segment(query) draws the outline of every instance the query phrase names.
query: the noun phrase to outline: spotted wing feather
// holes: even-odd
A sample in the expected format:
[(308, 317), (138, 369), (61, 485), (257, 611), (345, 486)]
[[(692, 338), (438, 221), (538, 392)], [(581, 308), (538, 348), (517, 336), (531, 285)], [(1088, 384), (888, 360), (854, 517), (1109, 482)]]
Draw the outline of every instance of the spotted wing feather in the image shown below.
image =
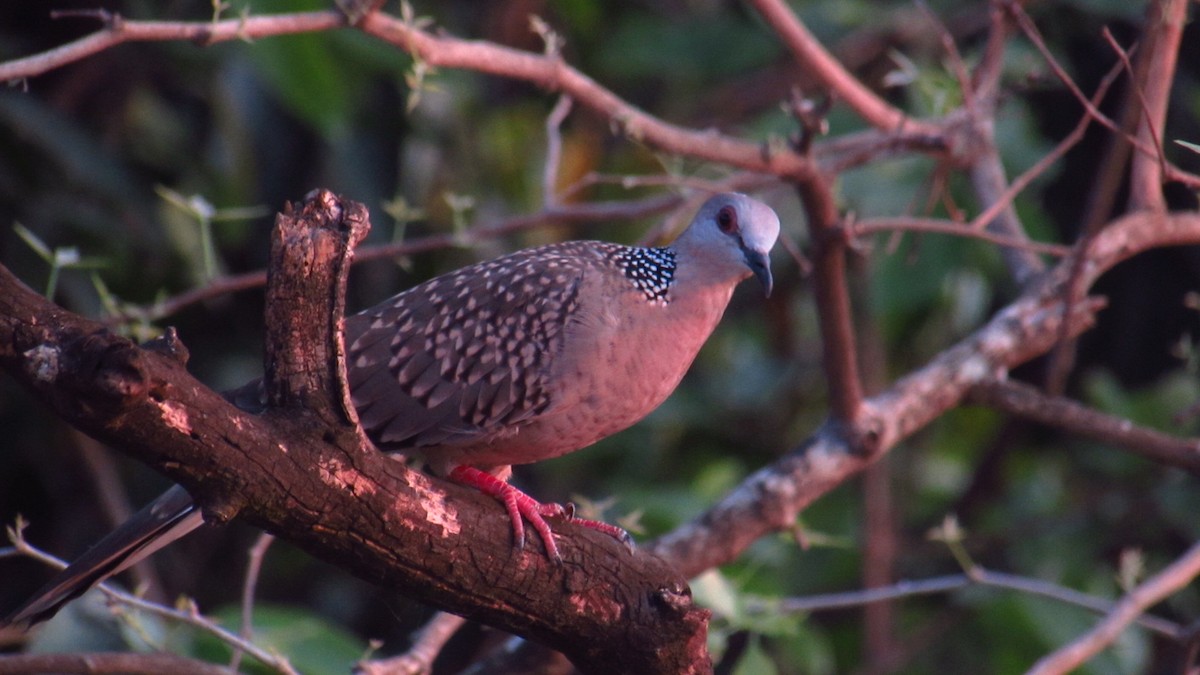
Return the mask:
[(399, 451), (443, 444), (462, 444), (512, 432), (553, 405), (554, 393), (549, 386), (552, 361), (561, 352), (566, 328), (578, 306), (579, 286), (585, 270), (603, 259), (597, 254), (587, 255), (585, 242), (536, 248), (477, 265), (425, 282), (347, 320), (347, 341), (349, 345), (349, 384), (364, 428), (381, 448)]

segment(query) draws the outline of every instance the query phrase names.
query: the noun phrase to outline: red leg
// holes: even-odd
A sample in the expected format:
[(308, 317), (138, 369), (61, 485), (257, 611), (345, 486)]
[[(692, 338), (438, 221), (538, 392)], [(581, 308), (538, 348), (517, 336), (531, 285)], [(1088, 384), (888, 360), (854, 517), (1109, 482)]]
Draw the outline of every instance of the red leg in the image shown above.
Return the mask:
[(507, 483), (490, 474), (470, 466), (462, 465), (452, 470), (448, 477), (458, 483), (473, 487), (503, 503), (512, 523), (516, 548), (524, 548), (524, 520), (528, 520), (543, 541), (548, 557), (557, 561), (561, 560), (550, 527), (541, 516), (561, 516), (565, 514), (565, 509), (557, 504), (544, 505)]
[(560, 518), (606, 534), (620, 541), (632, 552), (634, 545), (631, 536), (621, 528), (604, 522), (574, 517), (574, 505), (565, 506), (555, 503), (541, 503), (523, 492), (491, 474), (469, 466), (461, 465), (450, 471), (449, 478), (461, 484), (473, 487), (503, 503), (512, 523), (515, 546), (519, 549), (524, 547), (524, 520), (528, 521), (543, 541), (548, 557), (557, 561), (561, 560), (551, 529), (542, 517)]

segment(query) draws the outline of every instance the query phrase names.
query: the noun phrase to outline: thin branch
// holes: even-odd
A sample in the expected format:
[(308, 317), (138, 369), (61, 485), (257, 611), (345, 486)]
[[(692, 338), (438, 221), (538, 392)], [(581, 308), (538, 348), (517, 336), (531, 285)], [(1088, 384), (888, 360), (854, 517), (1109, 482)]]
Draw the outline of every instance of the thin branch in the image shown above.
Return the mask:
[(236, 671), (195, 659), (171, 654), (146, 654), (131, 652), (87, 652), (83, 653), (10, 654), (0, 655), (0, 675), (27, 675), (73, 673), (88, 673), (92, 675), (236, 675)]
[[(995, 143), (994, 130), (994, 112), (998, 88), (991, 85), (988, 98), (981, 99), (977, 96), (963, 60), (949, 31), (935, 15), (925, 8), (932, 23), (937, 27), (943, 47), (947, 53), (962, 92), (966, 116), (969, 122), (965, 130), (970, 137), (966, 144), (971, 150), (967, 159), (967, 173), (980, 204), (1001, 206), (990, 210), (995, 214), (983, 221), (984, 227), (994, 233), (1019, 242), (1027, 242), (1028, 236), (1010, 201), (1000, 202), (1009, 188), (1007, 177)], [(1045, 265), (1039, 257), (1021, 246), (1001, 248), (1000, 253), (1015, 281), (1021, 286), (1045, 270)], [(1003, 36), (1007, 34), (1007, 23), (994, 7), (992, 13), (992, 34), (989, 39), (990, 57), (998, 61), (1003, 59)], [(989, 72), (993, 78), (998, 78), (997, 65), (992, 63)]]
[(405, 653), (391, 658), (359, 662), (356, 667), (356, 673), (363, 675), (385, 675), (410, 674), (414, 675), (431, 673), (433, 663), (445, 645), (467, 621), (462, 617), (444, 612), (438, 612), (417, 633), (411, 646)]
[(979, 96), (951, 34), (938, 17), (922, 5), (923, 10), (937, 29), (963, 94), (967, 124), (964, 131), (969, 137), (965, 144), (971, 149), (967, 162), (967, 173), (980, 205), (987, 205), (984, 214), (972, 223), (1019, 244), (1012, 246), (1002, 246), (1000, 253), (1013, 277), (1020, 286), (1044, 271), (1045, 263), (1025, 246), (1028, 236), (1011, 203), (1019, 190), (1010, 185), (995, 142), (994, 123), (996, 100), (999, 93), (998, 83), (1002, 69), (1005, 39), (1008, 33), (1008, 20), (995, 4), (990, 7), (991, 29), (985, 59), (976, 73), (985, 89), (986, 96)]
[(791, 51), (800, 67), (846, 104), (871, 125), (881, 130), (891, 132), (903, 130), (931, 136), (940, 135), (940, 130), (934, 125), (908, 117), (904, 112), (887, 103), (846, 70), (842, 64), (828, 52), (808, 30), (787, 3), (780, 0), (751, 0), (753, 5)]
[(549, 90), (563, 92), (579, 103), (601, 114), (628, 137), (667, 152), (689, 156), (760, 172), (801, 179), (812, 174), (814, 166), (808, 159), (789, 149), (748, 142), (722, 134), (715, 130), (696, 131), (667, 123), (633, 106), (583, 73), (568, 65), (558, 55), (540, 55), (480, 41), (471, 41), (425, 31), (413, 24), (382, 13), (372, 13), (363, 20), (360, 27), (368, 34), (395, 45), (431, 66), (468, 69), (528, 82)]
[[(1048, 393), (1055, 394), (1061, 393), (1065, 387), (1067, 379), (1074, 366), (1076, 341), (1064, 335), (1048, 356), (1045, 372), (1045, 386)], [(1092, 118), (1086, 111), (1071, 133), (1059, 143), (1053, 151), (1044, 157), (1024, 175), (1029, 175), (1033, 168), (1048, 167), (1048, 161), (1052, 156), (1055, 160), (1083, 138)], [(1081, 255), (1075, 258), (1075, 263), (1070, 273), (1070, 280), (1064, 287), (1064, 300), (1069, 305), (1081, 301), (1085, 290), (1080, 278), (1083, 266), (1087, 263), (1087, 256)], [(1121, 72), (1122, 65), (1119, 61), (1106, 73), (1091, 100), (1097, 107)], [(1086, 251), (1103, 222), (1085, 218), (1083, 231), (1076, 245), (1081, 251)], [(1101, 181), (1115, 180), (1117, 173), (1102, 175)], [(1104, 199), (1093, 194), (1092, 199)]]
[[(665, 212), (678, 205), (682, 200), (680, 196), (668, 194), (633, 200), (558, 206), (534, 213), (517, 216), (489, 225), (472, 228), (464, 234), (436, 234), (393, 243), (364, 246), (357, 250), (354, 264), (381, 259), (391, 258), (448, 248), (473, 246), (488, 240), (545, 225), (571, 223), (586, 223), (641, 218)], [(104, 319), (110, 325), (132, 320), (156, 321), (173, 315), (192, 305), (231, 293), (262, 287), (267, 282), (265, 269), (214, 278), (203, 286), (183, 292), (143, 309), (130, 309)]]
[[(270, 668), (289, 675), (298, 675), (285, 657), (269, 652), (243, 639), (193, 610), (184, 611), (151, 602), (115, 588), (107, 583), (101, 583), (96, 588), (102, 592), (110, 602), (186, 624), (207, 632), (234, 649), (243, 651)], [(16, 550), (21, 554), (58, 569), (65, 569), (68, 563), (29, 544), (19, 532), (13, 543)]]
[[(1160, 134), (1164, 127), (1183, 29), (1187, 19), (1189, 0), (1156, 0), (1148, 4), (1144, 29), (1143, 50), (1138, 59), (1144, 60), (1145, 67), (1139, 70), (1143, 77), (1131, 77), (1131, 85), (1135, 90), (1141, 113), (1136, 130), (1137, 140), (1142, 144), (1152, 146), (1154, 154), (1135, 155), (1132, 160), (1130, 180), (1130, 209), (1166, 210), (1166, 203), (1162, 188), (1165, 171), (1165, 162)], [(1124, 62), (1128, 63), (1128, 57), (1106, 29), (1105, 37)]]
[[(532, 83), (549, 90), (560, 91), (601, 114), (631, 138), (672, 153), (681, 154), (766, 173), (800, 179), (811, 174), (814, 168), (810, 161), (792, 150), (743, 141), (712, 130), (698, 131), (672, 125), (638, 109), (566, 63), (556, 54), (536, 54), (481, 41), (466, 40), (423, 30), (419, 24), (374, 11), (363, 17), (356, 27), (407, 52), (430, 66), (468, 69)], [(270, 36), (332, 29), (347, 26), (344, 14), (335, 11), (245, 17), (211, 22), (173, 22), (133, 21), (109, 14), (96, 15), (107, 23), (103, 29), (76, 42), (43, 53), (0, 64), (0, 81), (32, 77), (125, 42), (189, 40), (205, 45), (232, 39), (255, 39)], [(896, 123), (888, 127), (899, 130), (903, 125)]]
[[(1147, 79), (1156, 79), (1139, 77), (1131, 61), (1129, 52), (1118, 43), (1107, 26), (1103, 26), (1101, 33), (1106, 42), (1116, 54), (1131, 83), (1132, 94), (1137, 103), (1139, 132), (1146, 131), (1149, 137), (1149, 142), (1157, 151), (1155, 160), (1160, 178), (1154, 182), (1154, 188), (1144, 195), (1131, 196), (1131, 200), (1141, 201), (1147, 199), (1158, 204), (1154, 208), (1164, 208), (1165, 204), (1161, 192), (1161, 176), (1165, 171), (1166, 161), (1156, 119), (1149, 106), (1144, 89), (1141, 85)], [(1143, 51), (1143, 58), (1149, 59), (1146, 72), (1151, 72), (1149, 63), (1155, 58), (1154, 54)], [(1152, 13), (1161, 3), (1151, 2), (1148, 10)], [(1135, 164), (1143, 161), (1144, 155), (1135, 155), (1134, 160)], [(1142, 178), (1134, 178), (1130, 181), (1136, 185)], [(1149, 43), (1154, 45), (1155, 37), (1152, 33)], [(1149, 178), (1153, 172), (1148, 172), (1145, 177)], [(1134, 193), (1139, 192), (1137, 187), (1133, 187)], [(1165, 120), (1165, 109), (1162, 114)], [(1136, 167), (1132, 172), (1137, 173)]]
[(1164, 464), (1184, 469), (1196, 475), (1200, 475), (1200, 440), (1179, 438), (1154, 430), (1135, 425), (1127, 419), (1111, 416), (1089, 408), (1075, 401), (1059, 396), (1049, 396), (1028, 385), (1012, 381), (986, 380), (978, 384), (971, 390), (968, 400), (1047, 425), (1060, 431), (1109, 444)]
[(567, 95), (562, 95), (558, 100), (545, 122), (546, 135), (547, 139), (545, 163), (543, 173), (543, 203), (546, 208), (551, 208), (559, 205), (559, 197), (557, 193), (557, 186), (561, 164), (562, 142), (561, 125), (572, 109), (572, 99)]
[(973, 74), (972, 81), (977, 96), (980, 100), (985, 101), (991, 110), (995, 110), (996, 101), (1001, 92), (1000, 84), (1004, 71), (1004, 58), (1007, 42), (1011, 32), (1011, 26), (999, 0), (990, 0), (988, 9), (990, 26), (987, 42), (981, 58)]
[(89, 15), (105, 24), (101, 30), (62, 46), (37, 54), (0, 63), (0, 81), (10, 81), (37, 76), (127, 42), (170, 41), (189, 41), (205, 46), (225, 41), (256, 39), (273, 36), (326, 30), (346, 25), (344, 16), (337, 11), (324, 11), (262, 16), (249, 16), (226, 20), (197, 22), (135, 21), (127, 20), (117, 14), (99, 11)]
[[(751, 610), (793, 613), (808, 613), (858, 607), (864, 605), (926, 595), (949, 593), (973, 586), (980, 586), (1011, 590), (1060, 602), (1103, 614), (1113, 610), (1115, 603), (1065, 587), (1038, 579), (991, 571), (975, 565), (970, 574), (953, 574), (921, 580), (902, 580), (888, 586), (845, 592), (814, 595), (764, 603), (762, 607), (752, 607)], [(1178, 640), (1184, 629), (1177, 623), (1151, 615), (1141, 615), (1136, 620), (1139, 625), (1169, 639)]]
[(916, 152), (937, 155), (946, 155), (950, 150), (947, 134), (940, 131), (934, 134), (904, 130), (897, 132), (884, 132), (872, 129), (848, 134), (813, 143), (812, 156), (827, 173), (835, 175), (856, 167)]
[(1003, 0), (1006, 8), (1016, 20), (1018, 25), (1045, 60), (1052, 71), (1096, 121), (1113, 132), (1123, 137), (1139, 151), (1150, 156), (1157, 156), (1155, 148), (1126, 133), (1119, 125), (1101, 111), (1086, 97), (1063, 67), (1057, 61), (1046, 45), (1034, 23), (1015, 0)]
[(1012, 277), (1018, 285), (1025, 285), (1045, 270), (1044, 262), (1025, 246), (1029, 239), (1010, 199), (1004, 198), (1013, 189), (1009, 183), (992, 136), (990, 123), (981, 128), (976, 126), (978, 153), (967, 169), (971, 185), (981, 204), (991, 205), (986, 211), (996, 214), (992, 218), (983, 222), (985, 228), (995, 234), (1021, 244), (1016, 246), (1005, 246), (1000, 249), (1000, 253)]
[[(1095, 118), (1085, 112), (1071, 132), (1066, 136), (1049, 152), (1043, 156), (1032, 166), (1011, 182), (1006, 190), (981, 213), (973, 219), (967, 227), (980, 230), (1003, 210), (1011, 205), (1012, 200), (1032, 182), (1082, 140), (1088, 127)], [(1090, 100), (1093, 106), (1098, 106), (1103, 100), (1111, 86), (1121, 72), (1120, 64), (1115, 64), (1102, 80)]]
[(982, 240), (999, 245), (1020, 249), (1036, 254), (1044, 254), (1059, 257), (1064, 257), (1071, 254), (1072, 248), (1068, 246), (1026, 240), (1018, 241), (1004, 235), (972, 229), (969, 224), (957, 223), (951, 221), (928, 218), (904, 217), (890, 217), (886, 218), (875, 218), (851, 222), (846, 225), (848, 235), (856, 237), (885, 232), (908, 231), (934, 233)]
[(130, 308), (119, 313), (104, 318), (108, 326), (130, 321), (156, 321), (173, 315), (192, 305), (228, 294), (263, 287), (266, 283), (266, 270), (257, 270), (250, 272), (213, 278), (203, 286), (185, 291), (144, 309)]
[(1125, 629), (1153, 605), (1190, 584), (1200, 573), (1200, 543), (1196, 543), (1178, 559), (1159, 573), (1139, 585), (1122, 598), (1101, 622), (1091, 630), (1070, 643), (1041, 659), (1028, 671), (1029, 675), (1060, 675), (1074, 670), (1114, 642)]
[[(990, 111), (992, 105), (989, 101), (985, 107), (980, 107), (972, 78), (968, 75), (968, 70), (956, 44), (953, 36), (943, 21), (929, 7), (923, 0), (918, 0), (917, 6), (923, 16), (937, 31), (941, 45), (946, 54), (962, 94), (964, 106), (969, 117), (976, 121), (980, 115)], [(1002, 54), (997, 57), (1002, 58)]]
[[(263, 560), (267, 550), (274, 541), (274, 536), (263, 531), (256, 539), (254, 544), (249, 551), (247, 569), (243, 585), (241, 604), (241, 626), (239, 632), (240, 637), (247, 643), (252, 643), (254, 631), (253, 620), (253, 609), (257, 583), (261, 570)], [(240, 647), (235, 649), (230, 660), (230, 668), (236, 672), (240, 667), (243, 653)]]
[(1169, 181), (1178, 182), (1193, 190), (1200, 190), (1200, 175), (1194, 174), (1181, 169), (1172, 163), (1168, 162), (1165, 168), (1165, 179)]
[(643, 174), (630, 175), (590, 172), (580, 178), (562, 191), (561, 198), (565, 200), (573, 198), (585, 189), (597, 185), (616, 185), (626, 190), (650, 187), (666, 188), (673, 191), (688, 190), (706, 193), (712, 193), (728, 191), (752, 191), (779, 184), (779, 179), (771, 175), (748, 172), (740, 172), (718, 179), (711, 179), (694, 176)]

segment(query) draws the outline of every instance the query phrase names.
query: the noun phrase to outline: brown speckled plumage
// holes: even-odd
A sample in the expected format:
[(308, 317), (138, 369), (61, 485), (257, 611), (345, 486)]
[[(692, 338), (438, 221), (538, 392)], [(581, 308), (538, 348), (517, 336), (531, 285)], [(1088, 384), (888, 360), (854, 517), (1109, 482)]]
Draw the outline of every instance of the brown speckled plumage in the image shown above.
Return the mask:
[(524, 251), (471, 266), (419, 285), (347, 321), (350, 384), (363, 426), (384, 449), (405, 450), (446, 443), (463, 443), (518, 424), (545, 411), (552, 399), (547, 380), (551, 359), (562, 350), (565, 328), (578, 308), (579, 287), (585, 269), (601, 262), (592, 247), (579, 241)]
[[(671, 246), (649, 249), (587, 240), (541, 246), (466, 267), (416, 286), (347, 320), (350, 388), (364, 428), (381, 449), (420, 455), (440, 475), (463, 463), (497, 474), (508, 465), (538, 461), (570, 452), (631, 425), (656, 407), (674, 388), (719, 319), (737, 282), (752, 274), (765, 274), (765, 255), (774, 242), (779, 224), (770, 209), (741, 195), (721, 195), (706, 204), (691, 227)], [(722, 232), (715, 218), (722, 205), (734, 216), (732, 232)]]

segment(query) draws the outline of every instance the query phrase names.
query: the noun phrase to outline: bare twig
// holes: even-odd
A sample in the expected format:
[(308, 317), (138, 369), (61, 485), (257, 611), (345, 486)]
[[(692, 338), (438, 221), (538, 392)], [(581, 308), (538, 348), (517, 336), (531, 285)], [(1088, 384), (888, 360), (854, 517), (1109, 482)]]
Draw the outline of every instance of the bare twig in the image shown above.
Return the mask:
[(356, 671), (362, 675), (424, 675), (432, 672), (432, 664), (445, 645), (464, 624), (466, 620), (459, 616), (444, 612), (438, 612), (419, 631), (414, 638), (413, 644), (405, 653), (395, 657), (371, 661), (364, 661), (357, 664)]
[(901, 217), (867, 219), (849, 223), (845, 226), (849, 235), (857, 237), (883, 232), (908, 231), (933, 233), (977, 239), (1000, 245), (1021, 249), (1032, 253), (1064, 257), (1070, 254), (1072, 249), (1064, 245), (1029, 241), (1018, 241), (1000, 234), (972, 229), (969, 224), (956, 223), (951, 221), (928, 218)]
[(728, 191), (751, 191), (765, 188), (780, 183), (778, 179), (770, 175), (747, 172), (736, 173), (719, 179), (711, 179), (694, 176), (640, 174), (636, 175), (605, 174), (593, 172), (585, 175), (562, 191), (561, 198), (565, 200), (576, 197), (582, 190), (597, 185), (617, 185), (627, 190), (649, 187), (657, 187), (666, 188), (674, 191), (687, 190), (709, 193)]
[(1025, 246), (1028, 241), (1028, 237), (1010, 200), (1004, 200), (1004, 196), (1011, 187), (1008, 183), (1003, 166), (994, 143), (989, 123), (976, 139), (979, 152), (967, 170), (973, 189), (981, 204), (1002, 205), (999, 209), (988, 208), (996, 214), (991, 220), (983, 221), (986, 229), (1022, 245), (1002, 247), (1000, 252), (1009, 272), (1018, 285), (1025, 285), (1045, 270), (1044, 262)]
[[(981, 99), (977, 96), (965, 65), (950, 33), (937, 17), (926, 9), (931, 21), (938, 29), (943, 47), (947, 53), (962, 92), (966, 116), (970, 122), (966, 129), (971, 139), (965, 144), (970, 148), (967, 158), (967, 173), (980, 204), (1000, 207), (988, 209), (994, 214), (982, 222), (984, 227), (992, 232), (1018, 242), (1025, 242), (1029, 239), (1010, 201), (1001, 201), (1009, 186), (994, 138), (994, 114), (997, 90), (994, 79), (999, 77), (997, 64), (990, 64), (984, 73), (989, 75), (989, 96)], [(1021, 246), (1001, 247), (1001, 254), (1014, 279), (1022, 285), (1045, 270), (1045, 265), (1039, 257)], [(989, 57), (997, 61), (1003, 60), (1003, 36), (1007, 34), (1007, 22), (992, 8), (992, 34), (989, 39)]]
[[(1145, 61), (1145, 68), (1139, 70), (1143, 77), (1131, 77), (1131, 85), (1135, 90), (1141, 113), (1136, 132), (1138, 143), (1152, 147), (1155, 152), (1133, 156), (1130, 179), (1130, 209), (1166, 210), (1166, 202), (1162, 190), (1165, 166), (1161, 137), (1178, 59), (1178, 53), (1189, 4), (1188, 0), (1156, 0), (1148, 4), (1144, 29), (1143, 50), (1138, 58)], [(1128, 57), (1106, 29), (1104, 35), (1120, 58), (1128, 64)]]
[[(1161, 191), (1161, 177), (1165, 170), (1166, 161), (1158, 131), (1158, 122), (1151, 111), (1142, 85), (1147, 79), (1154, 80), (1158, 75), (1151, 78), (1139, 77), (1131, 61), (1129, 52), (1118, 43), (1107, 26), (1102, 28), (1102, 36), (1116, 54), (1129, 79), (1133, 96), (1137, 103), (1136, 108), (1139, 112), (1137, 125), (1140, 134), (1144, 131), (1149, 138), (1149, 142), (1157, 151), (1156, 161), (1159, 172), (1159, 179), (1154, 182), (1154, 188), (1143, 195), (1137, 185), (1152, 176), (1152, 172), (1145, 172), (1145, 179), (1137, 175), (1139, 170), (1134, 168), (1133, 172), (1135, 177), (1131, 178), (1133, 192), (1131, 202), (1155, 204), (1154, 208), (1165, 208)], [(1148, 59), (1146, 68), (1148, 73), (1155, 56), (1143, 51), (1143, 57)], [(1134, 167), (1143, 161), (1144, 155), (1134, 155)], [(1152, 13), (1161, 3), (1151, 2), (1148, 11)], [(1155, 44), (1153, 32), (1148, 44)], [(1165, 109), (1162, 116), (1165, 120)]]
[[(239, 632), (240, 637), (247, 643), (252, 643), (254, 634), (253, 617), (253, 609), (257, 582), (266, 552), (274, 540), (274, 536), (263, 531), (256, 539), (254, 544), (249, 551), (247, 569), (243, 585), (241, 604), (241, 626)], [(230, 660), (230, 669), (238, 671), (244, 653), (239, 647), (234, 650)]]
[(1048, 425), (1067, 433), (1107, 443), (1164, 464), (1185, 469), (1196, 475), (1200, 475), (1200, 440), (1176, 438), (1157, 431), (1134, 425), (1129, 420), (1115, 417), (1093, 410), (1075, 401), (1057, 396), (1049, 396), (1028, 385), (1012, 381), (986, 380), (975, 386), (970, 393), (969, 400)]
[(1049, 50), (1036, 26), (1019, 4), (1013, 0), (1004, 0), (1005, 7), (1015, 19), (1018, 25), (1045, 60), (1047, 64), (1058, 78), (1097, 122), (1111, 131), (1123, 137), (1139, 151), (1149, 156), (1156, 157), (1157, 153), (1154, 147), (1126, 133), (1119, 125), (1106, 115), (1084, 95), (1077, 85)]
[[(1043, 156), (1032, 166), (1011, 182), (1006, 190), (981, 213), (972, 220), (968, 227), (979, 231), (1005, 208), (1011, 205), (1012, 200), (1033, 181), (1083, 139), (1084, 135), (1094, 118), (1086, 112), (1070, 133), (1066, 136), (1048, 153)], [(1120, 73), (1120, 64), (1116, 64), (1104, 77), (1091, 98), (1092, 105), (1098, 106)]]
[[(954, 574), (920, 580), (902, 580), (888, 586), (854, 591), (789, 598), (764, 604), (758, 611), (773, 611), (793, 613), (808, 613), (857, 607), (868, 604), (924, 595), (948, 593), (973, 586), (981, 586), (1005, 589), (1049, 599), (1101, 613), (1111, 612), (1115, 603), (1065, 587), (1038, 579), (998, 572), (975, 566), (969, 574)], [(1178, 640), (1184, 628), (1180, 624), (1152, 615), (1141, 615), (1135, 620), (1140, 626), (1173, 640)]]
[(236, 675), (236, 671), (199, 660), (171, 654), (146, 654), (130, 652), (97, 652), (93, 653), (82, 653), (12, 654), (0, 655), (0, 675), (27, 675), (69, 673), (88, 673), (92, 675)]
[(106, 12), (92, 13), (88, 17), (100, 20), (104, 25), (101, 30), (62, 46), (34, 55), (0, 63), (0, 82), (37, 76), (126, 42), (167, 41), (190, 41), (200, 45), (210, 45), (219, 42), (327, 30), (345, 25), (345, 18), (339, 11), (326, 11), (275, 15), (200, 22), (139, 21), (126, 20), (119, 15)]
[[(354, 263), (397, 257), (441, 249), (475, 245), (491, 239), (549, 224), (600, 222), (645, 217), (667, 211), (679, 204), (683, 199), (677, 195), (667, 194), (634, 200), (559, 206), (534, 213), (521, 215), (489, 225), (473, 228), (462, 234), (436, 234), (399, 242), (366, 246), (357, 250)], [(250, 272), (214, 278), (204, 286), (178, 294), (144, 309), (133, 309), (106, 318), (106, 323), (115, 324), (131, 320), (155, 321), (175, 314), (192, 305), (227, 294), (260, 287), (266, 284), (266, 271), (258, 270)]]
[(851, 133), (814, 143), (811, 156), (832, 176), (854, 167), (916, 152), (943, 156), (949, 153), (951, 147), (946, 134), (940, 131), (934, 134), (912, 132), (905, 130), (897, 132), (886, 132), (871, 130)]
[(1165, 179), (1171, 181), (1178, 182), (1191, 189), (1196, 190), (1200, 190), (1200, 175), (1194, 174), (1183, 170), (1173, 164), (1168, 162), (1165, 168)]
[[(1064, 335), (1049, 355), (1047, 362), (1045, 380), (1047, 392), (1053, 394), (1061, 393), (1065, 387), (1067, 379), (1073, 367), (1076, 341)], [(1086, 111), (1076, 126), (1054, 149), (1020, 178), (1030, 175), (1034, 168), (1041, 170), (1048, 167), (1050, 158), (1056, 160), (1082, 138), (1092, 119)], [(1085, 291), (1080, 279), (1083, 265), (1088, 261), (1085, 255), (1076, 256), (1070, 276), (1070, 280), (1064, 287), (1064, 298), (1068, 305), (1080, 301)], [(1098, 106), (1112, 84), (1120, 74), (1122, 63), (1116, 63), (1102, 80), (1092, 98), (1092, 103)], [(1087, 217), (1077, 247), (1082, 251), (1087, 249), (1102, 223)], [(1110, 176), (1102, 175), (1101, 181), (1109, 180)]]
[(753, 0), (753, 4), (780, 37), (801, 66), (824, 86), (842, 100), (871, 125), (885, 131), (907, 130), (930, 136), (939, 135), (940, 131), (934, 125), (910, 118), (902, 111), (887, 103), (846, 70), (812, 35), (788, 5), (781, 0)]
[(987, 43), (982, 56), (974, 71), (972, 81), (976, 95), (980, 100), (986, 102), (991, 110), (995, 110), (996, 101), (1001, 92), (1000, 84), (1004, 69), (1004, 58), (1006, 45), (1011, 32), (1011, 26), (1000, 1), (992, 0), (989, 4), (989, 20), (990, 26)]
[(551, 112), (547, 117), (545, 125), (547, 141), (545, 163), (543, 173), (543, 203), (546, 208), (553, 208), (559, 204), (559, 197), (557, 193), (557, 186), (561, 164), (562, 140), (561, 126), (573, 106), (570, 96), (562, 95), (558, 100)]
[(786, 148), (765, 148), (760, 144), (736, 139), (713, 130), (697, 131), (667, 123), (636, 108), (576, 69), (568, 65), (558, 55), (540, 55), (478, 41), (470, 41), (425, 31), (412, 24), (381, 13), (374, 13), (365, 18), (360, 27), (365, 32), (399, 47), (431, 66), (468, 69), (533, 83), (544, 88), (565, 93), (577, 103), (602, 114), (629, 137), (672, 153), (681, 154), (750, 170), (802, 179), (812, 174), (814, 166), (808, 159)]
[[(134, 609), (190, 625), (209, 633), (232, 648), (243, 651), (270, 668), (289, 675), (298, 675), (284, 656), (273, 654), (243, 639), (194, 611), (179, 610), (144, 600), (128, 593), (118, 590), (105, 582), (96, 587), (112, 602)], [(67, 562), (57, 558), (31, 545), (19, 535), (13, 543), (21, 554), (39, 561), (58, 569), (67, 568)]]
[[(369, 12), (355, 28), (403, 49), (430, 66), (468, 69), (530, 82), (571, 96), (577, 102), (599, 112), (630, 137), (667, 151), (766, 173), (800, 179), (810, 175), (814, 168), (809, 160), (783, 147), (775, 150), (708, 130), (696, 131), (669, 124), (634, 107), (581, 72), (566, 64), (558, 54), (534, 54), (486, 42), (466, 40), (422, 30), (420, 22), (411, 22), (379, 12)], [(346, 18), (340, 11), (328, 11), (239, 18), (207, 22), (170, 22), (132, 21), (106, 14), (105, 27), (96, 33), (54, 50), (0, 64), (0, 81), (32, 77), (125, 42), (189, 40), (205, 44), (234, 39), (249, 39), (293, 33), (320, 31), (346, 26)], [(900, 129), (898, 120), (887, 128)]]
[(1200, 574), (1200, 543), (1196, 543), (1164, 570), (1139, 585), (1122, 598), (1101, 622), (1091, 630), (1070, 643), (1041, 659), (1027, 672), (1031, 675), (1058, 675), (1069, 672), (1077, 668), (1116, 640), (1124, 629), (1142, 615), (1151, 606), (1188, 585)]

